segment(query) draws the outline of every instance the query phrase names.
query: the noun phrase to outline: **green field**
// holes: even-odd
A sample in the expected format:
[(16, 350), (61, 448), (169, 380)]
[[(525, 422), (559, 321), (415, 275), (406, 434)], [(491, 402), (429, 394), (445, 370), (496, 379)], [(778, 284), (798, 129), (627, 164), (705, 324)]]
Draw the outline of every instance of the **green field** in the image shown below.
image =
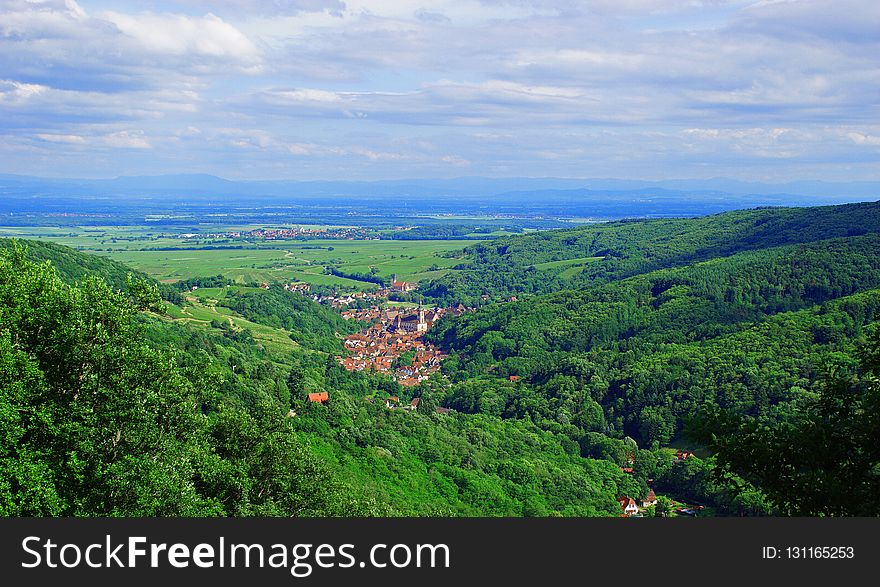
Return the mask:
[[(389, 278), (396, 273), (400, 279), (416, 282), (440, 277), (461, 261), (455, 258), (442, 257), (437, 254), (461, 249), (473, 241), (452, 240), (397, 241), (385, 240), (341, 240), (319, 239), (303, 241), (243, 241), (196, 239), (183, 239), (149, 226), (129, 226), (125, 227), (0, 227), (0, 237), (34, 238), (48, 240), (86, 252), (109, 256), (166, 283), (189, 278), (222, 274), (240, 283), (265, 282), (272, 283), (301, 281), (313, 284), (365, 290), (377, 287), (373, 284), (326, 274), (325, 267), (330, 264), (345, 273), (368, 274), (374, 266), (379, 277)], [(187, 227), (179, 229), (180, 233), (253, 229), (257, 226), (212, 227)], [(203, 249), (208, 246), (237, 248)]]

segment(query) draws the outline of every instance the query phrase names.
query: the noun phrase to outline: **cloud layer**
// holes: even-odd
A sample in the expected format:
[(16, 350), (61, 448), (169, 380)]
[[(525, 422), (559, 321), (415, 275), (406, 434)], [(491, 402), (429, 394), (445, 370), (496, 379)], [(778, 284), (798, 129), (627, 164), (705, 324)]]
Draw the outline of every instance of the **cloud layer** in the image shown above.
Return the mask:
[(0, 172), (82, 176), (202, 171), (236, 178), (381, 178), (460, 175), (605, 176), (648, 178), (725, 176), (763, 180), (880, 178), (880, 4), (872, 0), (594, 0), (579, 2), (516, 0), (399, 0), (149, 1), (107, 2), (84, 0), (0, 0)]

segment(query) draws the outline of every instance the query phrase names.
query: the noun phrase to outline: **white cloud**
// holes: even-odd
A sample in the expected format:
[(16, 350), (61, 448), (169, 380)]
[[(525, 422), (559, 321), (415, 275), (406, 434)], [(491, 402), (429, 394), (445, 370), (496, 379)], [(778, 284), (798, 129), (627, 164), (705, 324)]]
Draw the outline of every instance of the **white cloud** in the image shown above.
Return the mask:
[(0, 103), (25, 103), (31, 98), (45, 93), (49, 88), (39, 84), (34, 84), (24, 83), (12, 80), (0, 80)]
[(874, 136), (860, 132), (853, 131), (846, 133), (846, 136), (853, 142), (858, 145), (869, 146), (880, 146), (880, 136)]
[(144, 137), (142, 133), (129, 131), (120, 131), (118, 132), (109, 134), (101, 137), (100, 142), (105, 145), (116, 148), (135, 149), (149, 149), (153, 147), (148, 140)]
[[(375, 2), (368, 0), (229, 0), (122, 0), (103, 13), (104, 0), (0, 0), (0, 133), (6, 154), (14, 147), (71, 162), (74, 172), (92, 165), (89, 153), (126, 149), (129, 165), (190, 165), (223, 174), (233, 160), (251, 173), (349, 173), (402, 175), (453, 173), (456, 166), (469, 166), (469, 173), (569, 174), (660, 171), (686, 176), (690, 169), (746, 174), (773, 164), (795, 173), (850, 159), (862, 162), (861, 174), (877, 163), (880, 112), (879, 3), (872, 0), (757, 2), (750, 0), (455, 0)], [(307, 157), (306, 167), (289, 163)]]
[(99, 17), (115, 25), (121, 33), (132, 39), (144, 50), (158, 54), (203, 56), (215, 58), (229, 58), (234, 61), (253, 62), (258, 60), (259, 52), (252, 42), (235, 27), (210, 13), (202, 17), (191, 17), (183, 15), (146, 13), (133, 15), (116, 12), (100, 13)]
[(86, 139), (79, 135), (67, 135), (44, 133), (37, 133), (35, 136), (40, 139), (46, 141), (51, 142), (71, 144), (86, 144)]

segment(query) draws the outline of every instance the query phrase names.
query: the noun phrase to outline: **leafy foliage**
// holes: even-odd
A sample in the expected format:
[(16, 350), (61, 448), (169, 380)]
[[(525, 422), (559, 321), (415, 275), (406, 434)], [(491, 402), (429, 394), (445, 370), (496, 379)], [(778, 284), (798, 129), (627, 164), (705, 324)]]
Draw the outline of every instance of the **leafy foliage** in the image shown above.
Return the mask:
[(91, 277), (74, 286), (62, 283), (49, 263), (33, 264), (23, 249), (15, 246), (0, 253), (0, 436), (4, 440), (0, 454), (0, 512), (4, 515), (104, 515), (108, 516), (306, 514), (331, 514), (349, 511), (344, 491), (333, 481), (331, 473), (306, 450), (289, 439), (289, 425), (275, 409), (241, 410), (221, 402), (212, 408), (192, 378), (179, 368), (174, 355), (149, 345), (133, 320), (139, 310), (128, 295), (113, 291), (102, 279)]
[(833, 371), (818, 394), (803, 402), (788, 420), (772, 427), (765, 426), (756, 419), (718, 409), (706, 410), (695, 419), (690, 432), (717, 452), (715, 476), (723, 480), (744, 479), (760, 486), (769, 499), (785, 514), (803, 516), (832, 515), (877, 516), (880, 512), (876, 497), (880, 491), (880, 449), (877, 442), (880, 433), (880, 329), (875, 329), (863, 353), (859, 373), (847, 376)]

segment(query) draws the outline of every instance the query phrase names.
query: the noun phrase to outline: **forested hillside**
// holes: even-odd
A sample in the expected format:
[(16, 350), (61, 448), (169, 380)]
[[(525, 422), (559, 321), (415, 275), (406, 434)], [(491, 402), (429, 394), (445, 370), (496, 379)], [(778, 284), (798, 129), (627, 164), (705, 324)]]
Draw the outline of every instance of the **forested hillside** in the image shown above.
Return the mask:
[[(360, 327), (296, 293), (234, 286), (220, 276), (198, 278), (200, 298), (182, 286), (176, 298), (123, 265), (42, 243), (0, 244), (0, 515), (535, 515), (618, 516), (620, 495), (643, 498), (649, 490), (704, 505), (715, 514), (875, 514), (873, 495), (880, 491), (877, 450), (880, 286), (880, 222), (877, 203), (829, 208), (751, 210), (698, 219), (618, 223), (516, 237), (468, 248), (472, 266), (443, 281), (442, 300), (471, 299), (485, 304), (478, 311), (441, 319), (426, 335), (449, 353), (440, 375), (407, 389), (384, 375), (345, 371), (339, 364), (340, 336)], [(683, 446), (696, 447), (701, 457), (674, 458)], [(323, 405), (308, 400), (309, 393), (329, 394)], [(512, 292), (532, 292), (518, 301), (502, 301)], [(417, 409), (388, 408), (418, 398)]]
[(20, 247), (0, 250), (0, 475), (0, 514), (5, 515), (77, 516), (224, 515), (328, 515), (372, 511), (366, 502), (352, 498), (353, 493), (334, 481), (329, 470), (291, 434), (283, 413), (267, 402), (256, 401), (250, 410), (239, 409), (215, 394), (202, 375), (179, 368), (175, 354), (148, 344), (134, 318), (140, 312), (159, 305), (158, 293), (142, 287), (127, 293), (112, 290), (100, 277), (88, 277), (78, 285), (63, 284), (50, 263), (33, 264)]
[(359, 327), (356, 323), (344, 321), (340, 314), (325, 306), (319, 304), (304, 296), (287, 292), (279, 288), (248, 292), (228, 292), (220, 303), (254, 322), (289, 331), (292, 339), (310, 348), (327, 352), (341, 353), (343, 349), (341, 341), (335, 334), (355, 332)]
[[(177, 290), (170, 286), (156, 282), (143, 273), (132, 269), (123, 263), (97, 255), (85, 255), (70, 248), (50, 242), (35, 240), (30, 240), (25, 250), (26, 258), (35, 262), (50, 261), (61, 279), (67, 283), (75, 283), (91, 276), (99, 276), (110, 286), (117, 289), (125, 289), (130, 279), (150, 283), (157, 287), (162, 298), (173, 303), (180, 303), (181, 297)], [(13, 240), (0, 238), (0, 250), (13, 247)]]
[[(680, 432), (682, 419), (706, 404), (734, 407), (741, 413), (765, 415), (815, 384), (817, 373), (841, 351), (850, 351), (880, 310), (880, 236), (876, 234), (747, 252), (679, 268), (662, 270), (580, 290), (569, 290), (512, 303), (498, 304), (441, 324), (428, 336), (456, 353), (444, 366), (448, 375), (473, 389), (475, 378), (521, 378), (515, 394), (506, 394), (497, 413), (575, 424), (579, 430), (629, 435), (647, 444), (666, 444)], [(464, 400), (455, 393), (448, 398), (448, 404), (471, 412), (479, 399)]]
[[(784, 481), (766, 471), (749, 470), (745, 446), (736, 442), (738, 429), (745, 438), (763, 438), (758, 431), (783, 431), (805, 419), (815, 418), (812, 404), (835, 389), (827, 377), (855, 377), (865, 369), (857, 356), (879, 330), (875, 321), (880, 311), (880, 240), (875, 204), (798, 211), (754, 211), (733, 213), (707, 219), (622, 224), (607, 227), (604, 238), (624, 242), (638, 224), (666, 232), (667, 238), (656, 238), (658, 256), (647, 255), (641, 239), (639, 255), (615, 257), (616, 271), (583, 269), (582, 280), (570, 279), (561, 291), (487, 306), (476, 312), (440, 324), (427, 336), (453, 353), (443, 370), (454, 381), (443, 404), (466, 413), (492, 414), (511, 419), (528, 418), (540, 427), (578, 439), (584, 456), (608, 457), (607, 439), (633, 437), (641, 447), (661, 447), (681, 442), (694, 418), (714, 417), (697, 436), (722, 453), (717, 467), (726, 475), (743, 474), (758, 485), (775, 483), (773, 499), (787, 513), (822, 511), (815, 495), (822, 494), (830, 512), (844, 513), (839, 486), (816, 487), (813, 496), (794, 503), (780, 491)], [(516, 263), (553, 256), (564, 233), (531, 235), (517, 240)], [(701, 229), (670, 231), (670, 227), (735, 226), (738, 222), (750, 227), (722, 242)], [(859, 478), (860, 492), (879, 488), (877, 479)], [(502, 265), (497, 270), (495, 284), (515, 282)], [(874, 463), (861, 442), (853, 458)], [(724, 441), (713, 439), (713, 425), (729, 434)], [(647, 271), (660, 256), (671, 267)], [(570, 270), (561, 263), (551, 269), (558, 275)], [(570, 255), (593, 254), (594, 249), (575, 249)], [(765, 454), (761, 466), (773, 468), (771, 456)], [(709, 251), (716, 254), (734, 253), (703, 260)], [(774, 230), (755, 229), (773, 223)], [(794, 240), (804, 244), (777, 245)], [(841, 233), (851, 236), (824, 238)]]
[(464, 258), (457, 270), (422, 286), (423, 293), (449, 302), (478, 303), (482, 294), (497, 298), (526, 293), (546, 293), (568, 288), (579, 288), (600, 282), (615, 280), (658, 269), (679, 266), (745, 251), (799, 243), (809, 243), (839, 237), (848, 237), (880, 232), (880, 202), (809, 208), (767, 208), (731, 212), (693, 219), (635, 220), (590, 225), (568, 230), (547, 231), (528, 235), (501, 238), (467, 247)]
[[(412, 412), (386, 410), (382, 399), (403, 393), (392, 380), (346, 372), (332, 357), (306, 347), (284, 357), (259, 346), (241, 330), (191, 327), (162, 317), (158, 293), (143, 283), (121, 292), (95, 276), (69, 286), (59, 278), (51, 263), (34, 264), (23, 248), (13, 246), (0, 251), (0, 435), (4, 439), (0, 460), (0, 515), (616, 515), (618, 494), (645, 494), (644, 481), (624, 474), (613, 462), (583, 458), (577, 444), (523, 421), (507, 421), (496, 417), (437, 413), (429, 388), (421, 389), (422, 408)], [(309, 404), (308, 392), (330, 391), (329, 405)], [(71, 250), (68, 259), (83, 257)]]
[[(51, 261), (54, 268), (60, 278), (67, 283), (73, 283), (80, 281), (89, 276), (100, 276), (110, 286), (117, 289), (122, 289), (126, 287), (128, 276), (148, 280), (146, 275), (130, 268), (122, 263), (102, 256), (82, 254), (70, 248), (47, 241), (29, 240), (25, 249), (26, 258), (34, 262)], [(10, 249), (13, 245), (13, 240), (0, 238), (0, 249)]]

